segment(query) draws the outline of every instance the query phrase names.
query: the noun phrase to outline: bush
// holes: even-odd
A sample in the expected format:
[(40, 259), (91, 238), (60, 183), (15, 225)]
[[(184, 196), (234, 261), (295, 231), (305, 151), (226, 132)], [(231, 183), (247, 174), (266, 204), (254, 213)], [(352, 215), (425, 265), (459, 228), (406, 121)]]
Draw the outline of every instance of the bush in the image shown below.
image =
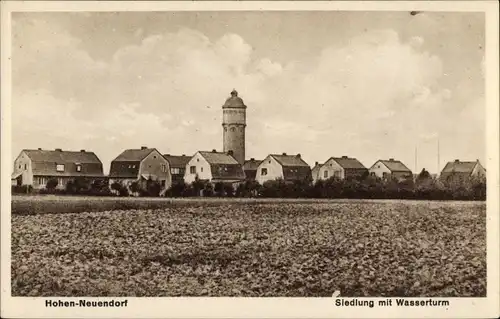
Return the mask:
[(58, 179), (56, 178), (49, 178), (49, 180), (47, 182), (46, 187), (45, 187), (47, 191), (51, 192), (55, 190), (58, 185)]
[(166, 191), (166, 196), (173, 197), (178, 197), (185, 196), (187, 186), (183, 180), (178, 181), (180, 182), (173, 183), (170, 189)]
[(124, 197), (129, 196), (129, 193), (127, 187), (118, 182), (113, 182), (111, 185), (111, 189), (116, 192), (119, 196)]
[(25, 194), (32, 193), (33, 189), (34, 188), (30, 185), (12, 185), (11, 188), (11, 193), (14, 194)]

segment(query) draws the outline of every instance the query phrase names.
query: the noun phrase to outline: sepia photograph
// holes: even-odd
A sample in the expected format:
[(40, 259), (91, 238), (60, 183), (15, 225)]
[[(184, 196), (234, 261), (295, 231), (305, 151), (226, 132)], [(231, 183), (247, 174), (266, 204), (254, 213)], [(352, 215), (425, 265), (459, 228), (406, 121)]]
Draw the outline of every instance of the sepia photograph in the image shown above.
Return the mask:
[[(222, 9), (120, 10), (29, 10), (11, 11), (9, 17), (9, 44), (2, 39), (2, 54), (8, 53), (8, 77), (8, 104), (2, 95), (2, 154), (6, 148), (3, 132), (8, 132), (9, 152), (2, 157), (2, 222), (9, 221), (9, 237), (2, 235), (2, 280), (8, 271), (10, 297), (41, 298), (40, 308), (88, 307), (127, 307), (135, 297), (272, 297), (328, 298), (332, 308), (360, 309), (387, 306), (453, 307), (450, 298), (498, 298), (498, 269), (491, 269), (488, 247), (487, 228), (498, 242), (498, 225), (490, 225), (490, 209), (498, 207), (498, 156), (487, 142), (498, 142), (498, 124), (487, 119), (498, 114), (498, 106), (487, 102), (487, 74), (498, 76), (498, 70), (487, 65), (488, 36), (487, 15), (483, 10), (424, 10), (410, 5), (398, 10), (358, 10), (258, 9), (240, 10), (220, 5)], [(4, 240), (8, 241), (9, 263), (4, 261)], [(374, 298), (388, 299), (384, 305)]]

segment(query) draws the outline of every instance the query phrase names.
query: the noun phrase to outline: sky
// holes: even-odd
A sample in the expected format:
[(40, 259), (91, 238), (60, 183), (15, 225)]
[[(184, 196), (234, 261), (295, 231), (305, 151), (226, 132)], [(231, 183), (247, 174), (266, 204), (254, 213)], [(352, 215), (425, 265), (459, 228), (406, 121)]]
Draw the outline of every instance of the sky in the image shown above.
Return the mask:
[(12, 13), (12, 150), (14, 159), (24, 149), (93, 150), (103, 162), (105, 173), (109, 171), (110, 162), (124, 150), (144, 146), (157, 148), (161, 153), (193, 155), (198, 150), (222, 150), (222, 105), (234, 87), (247, 106), (246, 156), (261, 159), (271, 153), (300, 154), (310, 166), (334, 156), (354, 156), (369, 168), (378, 159), (396, 158), (418, 172), (425, 168), (433, 174), (438, 169), (437, 152), (439, 138), (440, 152), (439, 171), (449, 161), (456, 159), (486, 162), (484, 61), (485, 29), (484, 14), (427, 12), (412, 15), (408, 12), (317, 11), (283, 12), (124, 12), (92, 13), (86, 12)]

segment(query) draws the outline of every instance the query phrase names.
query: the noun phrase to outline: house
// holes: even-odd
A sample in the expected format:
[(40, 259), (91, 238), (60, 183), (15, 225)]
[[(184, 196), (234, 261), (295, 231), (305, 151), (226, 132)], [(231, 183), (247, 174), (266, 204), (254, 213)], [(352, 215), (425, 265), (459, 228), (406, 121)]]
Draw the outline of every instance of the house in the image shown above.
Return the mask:
[(178, 183), (184, 180), (185, 171), (186, 165), (189, 161), (191, 158), (191, 156), (187, 156), (183, 154), (183, 155), (179, 156), (168, 154), (164, 154), (163, 157), (168, 161), (170, 168), (170, 172), (172, 180), (172, 184)]
[(326, 180), (332, 177), (340, 179), (360, 178), (361, 177), (368, 172), (367, 168), (355, 158), (351, 158), (347, 156), (343, 156), (341, 157), (332, 157), (325, 162), (318, 170), (318, 179)]
[(413, 175), (412, 171), (401, 162), (401, 161), (391, 158), (388, 160), (379, 160), (375, 162), (369, 170), (370, 175), (378, 177), (383, 179), (387, 179), (391, 178), (399, 180), (414, 176)]
[(486, 178), (486, 169), (480, 164), (479, 160), (473, 161), (460, 161), (457, 159), (452, 162), (448, 162), (443, 169), (440, 175), (440, 180), (446, 182), (462, 182), (472, 177), (481, 178)]
[(310, 166), (302, 159), (300, 154), (294, 155), (288, 155), (284, 152), (282, 155), (270, 154), (264, 159), (258, 167), (256, 177), (256, 181), (262, 184), (269, 180), (283, 179), (286, 182), (290, 182), (302, 180), (309, 180), (312, 178)]
[(243, 167), (245, 174), (247, 180), (255, 180), (256, 175), (258, 166), (260, 165), (262, 161), (260, 160), (256, 160), (253, 158), (249, 159), (251, 160), (246, 160), (243, 166)]
[(65, 189), (68, 181), (80, 177), (90, 178), (91, 179), (104, 178), (102, 162), (98, 158), (95, 153), (83, 150), (79, 151), (64, 151), (60, 148), (53, 150), (43, 150), (39, 148), (35, 150), (26, 149), (21, 151), (19, 155), (14, 162), (14, 171), (11, 177), (12, 185), (29, 185), (36, 189), (42, 189), (46, 187), (48, 181), (52, 179), (57, 179), (57, 189)]
[(198, 178), (200, 180), (209, 181), (213, 183), (221, 182), (226, 183), (231, 183), (235, 186), (245, 180), (245, 174), (243, 170), (243, 166), (234, 158), (231, 150), (227, 153), (219, 152), (212, 150), (211, 152), (205, 151), (199, 151), (195, 153), (186, 165), (184, 180), (187, 185), (193, 182)]
[(319, 178), (319, 171), (322, 165), (323, 165), (316, 161), (315, 164), (315, 165), (311, 171), (313, 182), (314, 184)]
[(160, 184), (163, 192), (171, 186), (172, 178), (171, 178), (169, 162), (154, 148), (149, 148), (144, 146), (139, 149), (128, 149), (124, 151), (111, 162), (109, 177), (110, 186), (111, 185), (116, 182), (120, 183), (125, 186), (129, 186), (134, 182), (139, 182), (141, 186), (145, 185), (146, 181), (151, 180), (158, 181)]

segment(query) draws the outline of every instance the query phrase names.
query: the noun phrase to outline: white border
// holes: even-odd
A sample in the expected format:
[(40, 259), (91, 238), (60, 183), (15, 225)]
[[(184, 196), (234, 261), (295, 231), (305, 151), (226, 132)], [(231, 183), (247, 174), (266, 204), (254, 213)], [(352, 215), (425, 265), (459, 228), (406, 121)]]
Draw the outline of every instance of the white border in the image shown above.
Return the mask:
[[(132, 2), (83, 1), (79, 2), (62, 1), (58, 2), (2, 2), (1, 4), (2, 41), (1, 78), (1, 151), (1, 223), (1, 316), (11, 318), (96, 318), (135, 318), (139, 317), (158, 318), (170, 317), (185, 318), (205, 317), (210, 318), (246, 318), (250, 317), (281, 318), (317, 318), (344, 317), (373, 318), (378, 317), (393, 318), (431, 317), (454, 318), (496, 317), (500, 315), (499, 300), (499, 158), (499, 32), (498, 1), (434, 1), (430, 2), (400, 1), (298, 2), (208, 2), (152, 2), (148, 1)], [(369, 308), (359, 307), (335, 307), (333, 298), (119, 298), (119, 300), (128, 299), (128, 308), (46, 308), (44, 302), (48, 298), (30, 298), (10, 297), (10, 182), (8, 178), (11, 170), (11, 107), (10, 102), (11, 82), (10, 13), (14, 11), (36, 12), (41, 11), (227, 11), (231, 10), (278, 10), (282, 11), (299, 10), (319, 11), (330, 10), (371, 11), (413, 11), (486, 12), (486, 50), (487, 166), (488, 170), (487, 205), (487, 298), (447, 298), (450, 302), (450, 308), (430, 307), (406, 308), (402, 307)], [(369, 298), (376, 301), (386, 298)], [(83, 298), (70, 298), (76, 300)], [(89, 300), (97, 298), (84, 298)]]

